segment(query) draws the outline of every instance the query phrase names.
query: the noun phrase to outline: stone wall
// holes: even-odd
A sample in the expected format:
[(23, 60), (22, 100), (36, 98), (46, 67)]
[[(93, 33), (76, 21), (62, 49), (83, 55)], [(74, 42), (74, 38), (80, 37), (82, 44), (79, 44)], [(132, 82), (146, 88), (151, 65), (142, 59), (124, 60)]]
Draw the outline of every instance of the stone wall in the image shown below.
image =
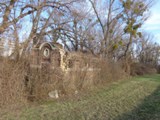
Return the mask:
[[(36, 49), (36, 47), (32, 49), (31, 56), (31, 65), (32, 67), (36, 67), (41, 68), (43, 63), (44, 64), (47, 63), (51, 69), (59, 68), (64, 72), (78, 70), (86, 70), (86, 69), (90, 70), (96, 68), (96, 62), (98, 62), (98, 59), (95, 57), (89, 54), (89, 55), (87, 54), (75, 52), (67, 52), (62, 48), (55, 47), (54, 49), (52, 48), (51, 48), (50, 44), (45, 44), (40, 50), (38, 46)], [(49, 49), (50, 51), (50, 55), (48, 57), (44, 56), (44, 51), (45, 49)]]

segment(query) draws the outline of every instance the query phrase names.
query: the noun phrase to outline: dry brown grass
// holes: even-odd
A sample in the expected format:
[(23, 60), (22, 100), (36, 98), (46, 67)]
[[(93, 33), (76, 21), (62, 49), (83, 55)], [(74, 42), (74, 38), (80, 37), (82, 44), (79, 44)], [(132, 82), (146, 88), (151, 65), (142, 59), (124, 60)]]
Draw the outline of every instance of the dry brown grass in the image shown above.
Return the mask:
[(153, 74), (157, 74), (158, 70), (156, 70), (156, 68), (152, 65), (148, 65), (150, 64), (146, 65), (148, 64), (137, 63), (135, 63), (131, 65), (131, 75), (133, 76), (140, 75)]
[(24, 84), (26, 73), (27, 75), (26, 66), (27, 66), (25, 61), (22, 61), (16, 62), (6, 59), (1, 59), (0, 62), (0, 94), (0, 106), (8, 104), (14, 104), (23, 102), (24, 104), (26, 95), (25, 92), (25, 88)]
[(62, 90), (62, 83), (63, 79), (62, 81), (63, 76), (62, 71), (59, 69), (54, 69), (54, 70), (47, 68), (49, 69), (32, 69), (34, 68), (30, 69), (30, 74), (29, 74), (27, 83), (26, 87), (28, 94), (28, 100), (32, 100), (37, 101), (46, 99), (50, 98), (48, 96), (48, 94), (50, 91), (58, 90)]
[(97, 59), (91, 60), (93, 59), (89, 57), (82, 57), (81, 62), (86, 64), (87, 63), (88, 65), (81, 68), (78, 67), (73, 69), (72, 70), (65, 73), (60, 69), (59, 68), (55, 69), (54, 70), (50, 68), (46, 69), (39, 69), (35, 68), (35, 69), (29, 67), (29, 61), (25, 59), (17, 61), (13, 61), (6, 59), (2, 59), (0, 63), (1, 64), (0, 73), (0, 106), (18, 103), (27, 103), (28, 99), (30, 101), (36, 101), (50, 99), (48, 95), (50, 91), (58, 90), (60, 96), (72, 95), (79, 91), (92, 88), (98, 85), (109, 83), (109, 82), (119, 80), (125, 77), (126, 75), (123, 69), (121, 68), (119, 63), (114, 63), (114, 62)]
[(158, 65), (157, 67), (157, 71), (160, 75), (160, 65)]
[(75, 68), (75, 70), (69, 71), (65, 76), (63, 80), (63, 87), (67, 93), (72, 93), (72, 94), (76, 91), (80, 91), (85, 89), (89, 89), (94, 87), (98, 85), (101, 85), (106, 84), (110, 82), (116, 81), (124, 78), (127, 76), (123, 69), (122, 68), (120, 64), (121, 63), (117, 63), (100, 59), (94, 59), (94, 64), (93, 61), (90, 59), (85, 59), (85, 57), (83, 61), (87, 63), (92, 61), (92, 64), (89, 63), (88, 67), (85, 67), (81, 69), (79, 68)]

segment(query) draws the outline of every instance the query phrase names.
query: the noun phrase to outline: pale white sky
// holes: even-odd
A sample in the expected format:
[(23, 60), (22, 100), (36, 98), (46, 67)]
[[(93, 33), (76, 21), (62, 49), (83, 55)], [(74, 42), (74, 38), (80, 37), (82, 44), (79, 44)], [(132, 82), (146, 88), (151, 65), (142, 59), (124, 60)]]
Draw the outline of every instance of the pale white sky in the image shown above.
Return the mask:
[(159, 43), (160, 43), (160, 0), (157, 0), (153, 7), (151, 9), (151, 15), (149, 19), (147, 20), (143, 26), (143, 30), (147, 31), (149, 33), (153, 34), (155, 36), (154, 40)]

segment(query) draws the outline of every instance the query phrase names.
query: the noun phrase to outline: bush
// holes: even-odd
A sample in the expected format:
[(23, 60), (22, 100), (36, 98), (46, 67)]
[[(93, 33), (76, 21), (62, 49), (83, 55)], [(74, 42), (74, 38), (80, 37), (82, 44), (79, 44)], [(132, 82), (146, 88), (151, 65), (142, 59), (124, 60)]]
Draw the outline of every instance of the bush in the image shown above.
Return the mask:
[[(126, 77), (126, 74), (123, 69), (122, 69), (120, 64), (118, 63), (113, 62), (100, 59), (95, 60), (94, 58), (94, 64), (90, 65), (86, 68), (84, 69), (76, 68), (75, 70), (71, 71), (70, 71), (65, 75), (65, 79), (63, 81), (63, 87), (67, 93), (73, 92), (78, 90), (89, 89), (93, 87), (102, 84), (100, 85), (106, 84), (110, 82), (115, 81), (122, 79)], [(85, 62), (88, 61), (93, 61), (91, 60), (86, 60), (85, 58)]]
[[(41, 69), (35, 68), (30, 68), (29, 65), (30, 67), (28, 60), (20, 60), (17, 62), (6, 59), (2, 59), (1, 61), (0, 76), (0, 106), (8, 104), (22, 103), (26, 103), (28, 101), (26, 100), (33, 101), (37, 101), (42, 100), (49, 99), (48, 93), (52, 91), (57, 90), (60, 95), (66, 95), (75, 94), (75, 92), (80, 91), (85, 89), (89, 89), (95, 86), (113, 81), (115, 81), (124, 78), (126, 75), (122, 68), (121, 68), (119, 63), (116, 63), (96, 58), (97, 59), (93, 59), (90, 57), (82, 57), (81, 60), (81, 67), (76, 66), (76, 67), (71, 69), (64, 72), (59, 68), (54, 69), (50, 68), (51, 67)], [(87, 66), (82, 66), (82, 64), (86, 65), (87, 63)]]
[(154, 66), (150, 65), (148, 65), (140, 63), (135, 63), (131, 65), (131, 75), (134, 76), (139, 75), (152, 74), (156, 74), (157, 72), (156, 68)]
[(26, 65), (27, 67), (26, 61), (24, 61), (14, 62), (7, 59), (1, 59), (0, 64), (1, 68), (0, 66), (0, 106), (8, 104), (22, 103), (26, 102), (25, 85), (24, 87), (25, 77), (27, 73)]
[(160, 75), (160, 65), (158, 65), (157, 67), (157, 71)]

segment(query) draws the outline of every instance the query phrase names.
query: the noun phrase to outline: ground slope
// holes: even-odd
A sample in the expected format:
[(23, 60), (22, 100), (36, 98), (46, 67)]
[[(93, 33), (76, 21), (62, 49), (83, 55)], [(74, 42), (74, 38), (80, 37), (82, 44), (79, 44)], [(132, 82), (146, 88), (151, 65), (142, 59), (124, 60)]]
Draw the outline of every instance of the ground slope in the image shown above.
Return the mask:
[(160, 120), (160, 75), (153, 75), (151, 76), (136, 77), (129, 80), (122, 81), (114, 83), (108, 86), (91, 91), (89, 94), (74, 98), (70, 99), (48, 102), (38, 105), (24, 108), (22, 109), (10, 112), (0, 112), (0, 119), (4, 119), (33, 120), (85, 120)]

